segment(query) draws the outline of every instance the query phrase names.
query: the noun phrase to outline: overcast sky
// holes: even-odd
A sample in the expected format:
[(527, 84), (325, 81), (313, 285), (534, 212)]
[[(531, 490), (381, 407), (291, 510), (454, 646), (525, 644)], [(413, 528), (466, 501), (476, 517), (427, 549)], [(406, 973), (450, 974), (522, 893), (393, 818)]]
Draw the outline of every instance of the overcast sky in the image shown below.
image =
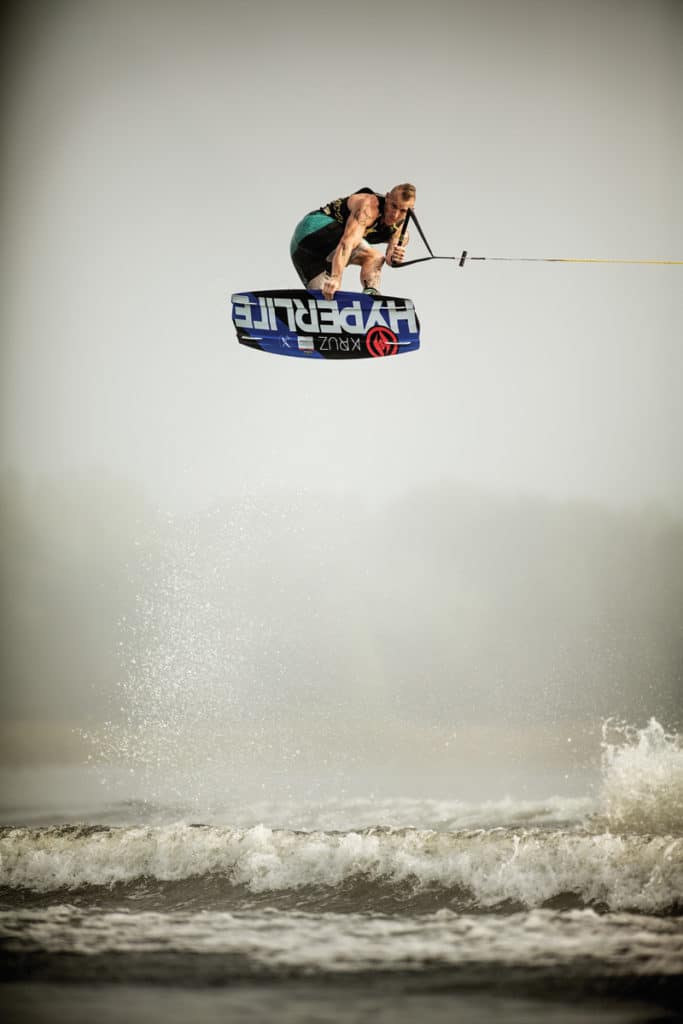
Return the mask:
[[(4, 71), (3, 308), (2, 464), (31, 472), (95, 472), (143, 482), (154, 500), (173, 506), (208, 502), (219, 496), (278, 487), (342, 489), (389, 494), (425, 481), (448, 480), (557, 497), (589, 497), (613, 503), (657, 502), (679, 514), (683, 509), (681, 320), (683, 267), (519, 263), (431, 264), (385, 273), (385, 292), (413, 297), (422, 321), (423, 350), (402, 359), (344, 364), (286, 360), (239, 347), (229, 320), (229, 294), (244, 289), (297, 286), (287, 249), (294, 223), (314, 206), (367, 184), (382, 191), (403, 180), (418, 188), (417, 212), (436, 252), (493, 256), (683, 257), (682, 158), (683, 6), (675, 0), (428, 0), (413, 7), (402, 3), (246, 2), (24, 2), (11, 6)], [(351, 270), (344, 287), (357, 287), (357, 270)]]

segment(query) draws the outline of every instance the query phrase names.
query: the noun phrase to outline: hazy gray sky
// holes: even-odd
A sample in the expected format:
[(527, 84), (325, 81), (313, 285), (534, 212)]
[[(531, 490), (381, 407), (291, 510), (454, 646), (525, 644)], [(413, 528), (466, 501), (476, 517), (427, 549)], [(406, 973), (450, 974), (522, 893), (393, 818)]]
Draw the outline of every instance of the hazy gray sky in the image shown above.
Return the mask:
[(129, 2), (12, 4), (5, 62), (3, 231), (4, 253), (3, 464), (53, 473), (94, 468), (145, 483), (154, 499), (173, 505), (208, 501), (219, 495), (285, 485), (391, 493), (415, 482), (450, 480), (548, 495), (662, 503), (679, 513), (683, 507), (681, 318), (683, 267), (524, 264), (429, 264), (385, 274), (385, 291), (412, 296), (422, 319), (423, 350), (400, 360), (343, 365), (281, 359), (243, 349), (234, 340), (227, 298), (235, 290), (296, 285), (287, 247), (294, 223), (309, 209), (367, 183), (380, 190), (407, 179), (417, 183), (419, 217), (436, 251), (499, 255), (683, 258), (682, 162), (683, 8), (676, 0), (428, 0), (414, 7), (395, 3)]

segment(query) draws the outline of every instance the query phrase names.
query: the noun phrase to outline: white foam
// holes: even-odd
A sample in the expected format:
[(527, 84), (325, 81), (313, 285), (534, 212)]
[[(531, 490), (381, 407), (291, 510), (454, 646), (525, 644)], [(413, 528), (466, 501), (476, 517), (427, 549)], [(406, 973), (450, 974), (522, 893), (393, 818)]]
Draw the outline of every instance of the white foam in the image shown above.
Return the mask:
[(7, 830), (0, 838), (0, 884), (40, 891), (130, 882), (145, 877), (165, 882), (216, 874), (257, 894), (318, 886), (339, 886), (351, 881), (403, 887), (407, 895), (415, 888), (431, 887), (465, 891), (484, 909), (510, 901), (537, 908), (555, 897), (571, 893), (585, 903), (604, 904), (612, 910), (632, 910), (661, 914), (683, 904), (683, 838), (656, 836), (623, 836), (562, 830), (522, 829), (475, 830), (451, 833), (406, 829), (374, 829), (342, 833), (277, 831), (261, 826), (245, 830), (181, 826), (96, 830)]
[(266, 967), (331, 972), (420, 969), (425, 966), (486, 964), (575, 970), (607, 969), (611, 975), (678, 974), (683, 953), (683, 927), (679, 920), (648, 918), (627, 914), (599, 915), (590, 910), (565, 911), (535, 910), (506, 916), (503, 925), (496, 915), (461, 915), (445, 910), (415, 917), (375, 917), (358, 914), (314, 914), (259, 911), (246, 915), (221, 912), (124, 913), (91, 911), (62, 905), (39, 912), (24, 910), (0, 913), (0, 935), (13, 951), (92, 954), (169, 952), (234, 955)]
[(652, 717), (647, 726), (641, 729), (611, 720), (604, 723), (602, 746), (603, 779), (600, 800), (601, 810), (609, 827), (614, 830), (647, 833), (683, 833), (683, 738), (678, 734), (668, 732)]

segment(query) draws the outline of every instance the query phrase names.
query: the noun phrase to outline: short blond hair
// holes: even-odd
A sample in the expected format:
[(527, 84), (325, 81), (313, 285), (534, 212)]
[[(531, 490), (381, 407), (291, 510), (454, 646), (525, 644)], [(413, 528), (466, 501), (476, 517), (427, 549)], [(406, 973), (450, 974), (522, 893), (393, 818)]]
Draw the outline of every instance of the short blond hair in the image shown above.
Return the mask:
[(411, 200), (416, 198), (416, 189), (414, 185), (409, 183), (404, 183), (393, 187), (391, 191), (399, 197), (404, 202)]

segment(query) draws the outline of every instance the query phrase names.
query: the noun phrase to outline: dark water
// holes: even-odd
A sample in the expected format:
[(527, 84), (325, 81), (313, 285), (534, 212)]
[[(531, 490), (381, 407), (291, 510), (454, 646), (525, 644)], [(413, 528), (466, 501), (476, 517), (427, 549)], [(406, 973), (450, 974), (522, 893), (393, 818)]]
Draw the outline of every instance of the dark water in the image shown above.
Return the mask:
[(659, 1008), (650, 1001), (615, 999), (602, 995), (582, 995), (576, 1006), (542, 992), (537, 998), (501, 993), (487, 986), (470, 991), (455, 979), (431, 979), (432, 989), (423, 990), (416, 978), (385, 978), (378, 976), (373, 979), (347, 979), (342, 983), (308, 979), (266, 983), (245, 981), (230, 985), (216, 984), (199, 989), (141, 982), (133, 985), (119, 981), (115, 984), (16, 984), (2, 988), (3, 1018), (10, 1024), (49, 1022), (87, 1024), (95, 1020), (110, 1024), (122, 1022), (163, 1020), (173, 1024), (185, 1024), (189, 1021), (215, 1022), (238, 1021), (250, 1022), (282, 1021), (286, 1024), (371, 1021), (403, 1023), (425, 1020), (435, 1024), (458, 1021), (486, 1024), (501, 1018), (509, 1024), (549, 1023), (556, 1024), (640, 1024), (681, 1020), (676, 1011)]
[(664, 1022), (683, 1019), (683, 755), (679, 738), (644, 730), (640, 740), (611, 761), (599, 800), (554, 798), (534, 803), (511, 800), (478, 806), (418, 799), (338, 800), (325, 803), (227, 805), (211, 824), (194, 824), (176, 807), (99, 802), (89, 809), (5, 806), (0, 833), (0, 1004), (6, 1021), (426, 1021)]
[(683, 998), (683, 837), (602, 833), (578, 821), (572, 825), (515, 826), (448, 831), (395, 827), (324, 831), (185, 825), (3, 827), (1, 831), (0, 943), (3, 1009), (7, 1020), (242, 1020), (329, 1021), (392, 1020), (473, 1020), (634, 1021), (675, 1020)]

